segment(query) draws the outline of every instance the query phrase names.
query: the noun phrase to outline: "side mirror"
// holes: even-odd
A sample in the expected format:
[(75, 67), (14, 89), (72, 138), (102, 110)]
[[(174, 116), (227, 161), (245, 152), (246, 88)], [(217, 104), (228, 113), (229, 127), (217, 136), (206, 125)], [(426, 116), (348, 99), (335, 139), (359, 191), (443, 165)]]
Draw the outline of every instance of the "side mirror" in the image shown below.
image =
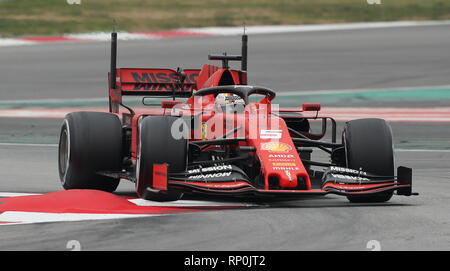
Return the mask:
[(320, 111), (321, 107), (321, 104), (319, 103), (305, 103), (302, 105), (303, 111)]

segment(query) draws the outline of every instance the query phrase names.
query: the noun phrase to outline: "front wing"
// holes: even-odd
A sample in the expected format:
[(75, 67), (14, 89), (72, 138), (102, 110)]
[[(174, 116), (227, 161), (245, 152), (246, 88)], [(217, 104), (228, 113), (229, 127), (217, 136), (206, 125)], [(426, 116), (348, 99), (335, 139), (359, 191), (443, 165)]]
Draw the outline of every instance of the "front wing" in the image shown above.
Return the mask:
[[(161, 187), (171, 190), (178, 190), (184, 192), (218, 195), (261, 197), (298, 198), (306, 196), (323, 196), (327, 194), (336, 194), (345, 196), (356, 195), (367, 195), (386, 192), (387, 191), (396, 191), (397, 195), (409, 196), (418, 194), (412, 192), (412, 169), (405, 167), (399, 167), (397, 170), (397, 176), (380, 176), (372, 175), (368, 173), (340, 167), (330, 167), (324, 173), (322, 179), (322, 184), (320, 189), (303, 190), (293, 190), (289, 189), (273, 190), (262, 188), (253, 184), (242, 170), (235, 166), (228, 165), (206, 168), (209, 170), (198, 169), (179, 174), (158, 174), (154, 175), (154, 186)], [(158, 190), (151, 187), (152, 191)]]

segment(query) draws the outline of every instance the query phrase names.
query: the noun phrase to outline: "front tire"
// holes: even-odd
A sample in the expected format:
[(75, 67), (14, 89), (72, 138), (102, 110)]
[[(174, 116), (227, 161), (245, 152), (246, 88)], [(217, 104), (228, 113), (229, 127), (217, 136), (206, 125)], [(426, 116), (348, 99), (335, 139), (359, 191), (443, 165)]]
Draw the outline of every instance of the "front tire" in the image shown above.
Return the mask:
[(96, 172), (103, 171), (121, 171), (122, 149), (122, 132), (121, 123), (118, 117), (114, 114), (99, 112), (75, 112), (67, 115), (61, 128), (58, 158), (58, 166), (60, 179), (64, 189), (93, 189), (111, 192), (115, 191), (121, 179), (117, 179), (100, 175)]
[[(343, 142), (345, 146), (347, 167), (353, 169), (366, 171), (375, 175), (386, 176), (394, 176), (394, 160), (391, 127), (382, 119), (374, 119), (359, 119), (350, 121), (346, 123), (343, 134)], [(350, 202), (361, 203), (385, 202), (391, 199), (394, 191), (387, 191), (371, 195), (357, 196), (355, 195), (347, 196)]]
[(168, 163), (168, 172), (182, 172), (186, 170), (187, 164), (187, 145), (188, 143), (186, 138), (175, 139), (170, 132), (173, 124), (177, 119), (176, 117), (160, 116), (150, 116), (143, 119), (140, 125), (139, 136), (139, 150), (137, 162), (136, 176), (137, 180), (136, 190), (139, 197), (149, 200), (158, 201), (174, 201), (180, 199), (183, 194), (177, 191), (163, 191), (155, 192), (147, 189), (152, 186), (153, 180), (153, 164), (159, 164)]

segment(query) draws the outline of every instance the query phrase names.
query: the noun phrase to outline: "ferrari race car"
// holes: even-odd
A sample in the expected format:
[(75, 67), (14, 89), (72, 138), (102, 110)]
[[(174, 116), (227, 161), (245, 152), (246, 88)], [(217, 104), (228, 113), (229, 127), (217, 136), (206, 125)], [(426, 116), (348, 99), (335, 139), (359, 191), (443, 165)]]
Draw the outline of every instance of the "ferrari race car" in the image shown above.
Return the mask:
[[(251, 198), (289, 199), (307, 196), (321, 196), (331, 193), (345, 196), (352, 202), (386, 202), (395, 194), (407, 196), (417, 194), (412, 192), (412, 168), (398, 167), (395, 173), (391, 127), (382, 119), (359, 119), (346, 122), (343, 130), (341, 142), (337, 142), (336, 121), (329, 116), (319, 116), (320, 104), (306, 103), (296, 108), (281, 108), (272, 102), (277, 93), (266, 87), (247, 85), (247, 35), (243, 34), (241, 55), (209, 55), (209, 60), (221, 61), (221, 66), (205, 64), (202, 69), (116, 68), (117, 42), (117, 33), (111, 33), (111, 69), (109, 73), (109, 112), (74, 112), (67, 115), (62, 125), (59, 144), (59, 173), (62, 186), (66, 189), (96, 189), (111, 192), (115, 190), (122, 179), (134, 182), (138, 196), (148, 200), (163, 201), (179, 200), (184, 194), (193, 193)], [(133, 108), (124, 104), (123, 96), (141, 96), (144, 105)], [(322, 152), (329, 157), (327, 162), (311, 160), (313, 150)], [(312, 120), (320, 122), (323, 130), (319, 133), (313, 133), (310, 124)], [(168, 97), (156, 105), (145, 103), (147, 97)], [(229, 61), (241, 62), (241, 70), (230, 69)], [(326, 127), (331, 125), (331, 136), (325, 141)]]

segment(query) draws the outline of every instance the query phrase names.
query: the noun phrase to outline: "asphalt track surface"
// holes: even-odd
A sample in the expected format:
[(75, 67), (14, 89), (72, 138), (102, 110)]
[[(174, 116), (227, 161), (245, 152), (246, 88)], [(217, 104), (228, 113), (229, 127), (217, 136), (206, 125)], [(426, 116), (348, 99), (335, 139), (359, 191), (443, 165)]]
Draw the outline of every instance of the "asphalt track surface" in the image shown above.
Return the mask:
[[(367, 241), (378, 240), (382, 250), (450, 250), (450, 196), (450, 152), (439, 147), (440, 142), (450, 139), (449, 123), (392, 123), (396, 143), (410, 142), (409, 149), (396, 152), (396, 164), (413, 168), (414, 190), (422, 195), (415, 197), (395, 197), (386, 204), (349, 204), (345, 198), (330, 195), (323, 198), (274, 203), (268, 206), (247, 209), (117, 220), (66, 222), (4, 226), (0, 232), (0, 250), (65, 250), (68, 240), (78, 240), (84, 250), (367, 250)], [(418, 27), (262, 35), (251, 35), (249, 45), (249, 80), (254, 84), (265, 85), (277, 90), (350, 89), (450, 85), (450, 27), (428, 27)], [(89, 98), (104, 97), (107, 84), (105, 79), (109, 64), (109, 43), (87, 42), (2, 48), (0, 52), (1, 100)], [(219, 52), (240, 53), (239, 37), (197, 37), (152, 41), (128, 41), (119, 43), (119, 67), (199, 67), (207, 61), (206, 54)], [(57, 148), (50, 146), (0, 145), (0, 192), (46, 193), (61, 190), (57, 170)], [(9, 131), (30, 136), (40, 143), (47, 136), (51, 138), (58, 132), (61, 120), (45, 119), (0, 119), (2, 133)], [(116, 192), (120, 195), (133, 195), (134, 186), (124, 181)], [(405, 104), (401, 101), (393, 101), (401, 107)]]

